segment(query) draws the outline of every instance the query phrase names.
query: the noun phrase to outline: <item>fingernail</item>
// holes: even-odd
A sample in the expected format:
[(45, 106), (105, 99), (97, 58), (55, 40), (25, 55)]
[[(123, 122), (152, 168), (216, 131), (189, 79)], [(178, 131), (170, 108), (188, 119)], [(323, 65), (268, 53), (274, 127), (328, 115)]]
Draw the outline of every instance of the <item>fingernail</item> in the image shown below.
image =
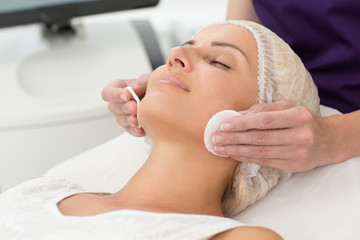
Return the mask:
[(219, 134), (215, 135), (212, 137), (212, 141), (214, 144), (218, 144), (222, 142), (224, 138), (223, 137), (222, 135), (217, 135)]
[(224, 131), (229, 131), (233, 129), (233, 124), (229, 123), (224, 123), (221, 125), (221, 129)]
[(125, 95), (124, 93), (120, 95), (120, 99), (123, 101), (127, 101), (126, 93)]
[(214, 146), (214, 151), (219, 152), (223, 152), (225, 150), (224, 146)]

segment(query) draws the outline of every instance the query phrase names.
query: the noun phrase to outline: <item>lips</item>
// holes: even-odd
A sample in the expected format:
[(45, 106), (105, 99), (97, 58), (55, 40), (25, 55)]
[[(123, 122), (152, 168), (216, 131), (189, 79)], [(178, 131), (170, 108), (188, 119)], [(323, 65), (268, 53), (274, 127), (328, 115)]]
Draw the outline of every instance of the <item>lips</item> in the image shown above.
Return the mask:
[(165, 73), (167, 74), (162, 75), (158, 81), (155, 83), (158, 85), (166, 85), (171, 87), (178, 88), (184, 90), (188, 92), (190, 92), (190, 89), (188, 85), (182, 80), (175, 75), (170, 73)]

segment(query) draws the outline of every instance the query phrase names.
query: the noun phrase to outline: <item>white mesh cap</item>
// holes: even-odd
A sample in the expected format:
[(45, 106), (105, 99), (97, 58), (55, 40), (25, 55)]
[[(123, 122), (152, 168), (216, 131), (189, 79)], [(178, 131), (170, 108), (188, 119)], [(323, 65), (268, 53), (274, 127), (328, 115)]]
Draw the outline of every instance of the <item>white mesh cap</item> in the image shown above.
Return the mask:
[[(311, 76), (303, 64), (301, 60), (285, 42), (273, 32), (261, 25), (253, 22), (240, 20), (231, 20), (212, 24), (234, 24), (244, 27), (252, 33), (257, 43), (258, 57), (258, 103), (268, 103), (280, 100), (284, 100), (296, 106), (303, 106), (309, 109), (315, 115), (319, 115), (319, 100), (317, 88), (314, 83)], [(240, 163), (234, 173), (232, 182), (228, 187), (224, 195), (222, 203), (222, 209), (225, 216), (233, 216), (258, 200), (264, 197), (269, 190), (278, 183), (290, 179), (291, 173), (278, 169), (260, 166), (256, 164)]]

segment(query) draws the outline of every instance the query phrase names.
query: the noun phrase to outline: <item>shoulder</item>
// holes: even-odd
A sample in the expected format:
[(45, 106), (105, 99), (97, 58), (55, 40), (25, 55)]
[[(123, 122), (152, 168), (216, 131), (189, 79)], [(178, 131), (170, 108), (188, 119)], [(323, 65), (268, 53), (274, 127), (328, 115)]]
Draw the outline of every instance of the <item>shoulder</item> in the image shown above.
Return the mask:
[(64, 215), (73, 216), (91, 216), (111, 211), (118, 209), (113, 205), (112, 201), (110, 201), (104, 197), (112, 195), (108, 193), (78, 193), (69, 196), (63, 199), (57, 203), (58, 208), (60, 212)]
[(210, 239), (213, 240), (236, 240), (240, 239), (255, 240), (282, 240), (282, 239), (279, 234), (267, 228), (262, 227), (242, 226), (241, 226), (218, 234), (212, 238)]

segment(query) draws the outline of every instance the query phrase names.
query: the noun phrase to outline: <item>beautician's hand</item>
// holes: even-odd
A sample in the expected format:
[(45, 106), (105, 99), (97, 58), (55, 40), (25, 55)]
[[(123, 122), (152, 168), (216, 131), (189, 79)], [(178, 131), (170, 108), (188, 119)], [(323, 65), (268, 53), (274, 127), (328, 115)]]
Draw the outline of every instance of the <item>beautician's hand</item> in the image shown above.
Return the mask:
[(228, 120), (222, 125), (224, 132), (217, 132), (213, 135), (212, 139), (215, 144), (216, 153), (230, 156), (234, 159), (244, 162), (259, 164), (265, 166), (270, 166), (292, 172), (296, 172), (308, 170), (318, 166), (330, 164), (340, 160), (335, 158), (337, 145), (336, 138), (332, 135), (333, 131), (328, 117), (319, 117), (313, 116), (309, 110), (303, 107), (295, 107), (283, 101), (264, 104), (256, 104), (242, 114), (251, 113), (247, 115), (233, 118)]
[(129, 91), (124, 89), (126, 86), (131, 86), (140, 99), (145, 95), (146, 87), (148, 79), (150, 74), (143, 74), (137, 79), (122, 79), (116, 80), (112, 82), (103, 89), (102, 94), (102, 98), (108, 103), (108, 107), (109, 111), (115, 115), (116, 122), (121, 126), (128, 132), (134, 136), (143, 136), (146, 134), (142, 128), (137, 128), (138, 122), (136, 115), (137, 113), (137, 106), (136, 102), (132, 97)]

